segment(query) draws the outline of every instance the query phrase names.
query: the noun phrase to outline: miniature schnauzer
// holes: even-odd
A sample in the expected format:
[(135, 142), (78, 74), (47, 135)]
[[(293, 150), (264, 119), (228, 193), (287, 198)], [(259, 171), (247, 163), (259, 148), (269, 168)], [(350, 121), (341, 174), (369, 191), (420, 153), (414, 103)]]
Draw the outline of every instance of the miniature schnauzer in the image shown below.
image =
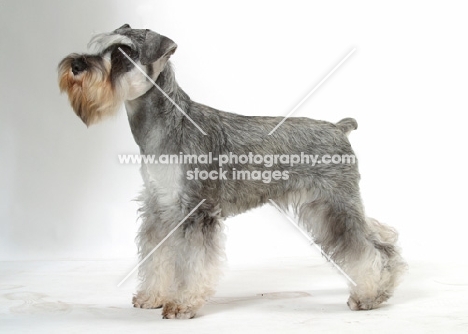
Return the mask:
[[(286, 165), (277, 161), (268, 167), (231, 161), (223, 167), (227, 174), (226, 178), (213, 179), (187, 178), (188, 173), (196, 168), (211, 172), (219, 169), (218, 161), (193, 162), (186, 164), (156, 164), (142, 163), (141, 171), (145, 187), (140, 197), (142, 222), (137, 238), (140, 259), (144, 259), (203, 199), (204, 201), (184, 222), (139, 268), (140, 286), (133, 298), (133, 306), (141, 308), (163, 308), (163, 318), (193, 318), (209, 297), (214, 294), (224, 256), (223, 241), (223, 219), (273, 201), (285, 210), (292, 209), (301, 224), (336, 264), (340, 266), (356, 284), (349, 284), (350, 294), (348, 305), (351, 310), (367, 310), (375, 308), (390, 297), (406, 268), (397, 245), (397, 234), (395, 230), (365, 216), (359, 189), (360, 175), (356, 164), (306, 164)], [(253, 153), (263, 155), (314, 153), (320, 155), (354, 155), (347, 137), (348, 133), (357, 128), (356, 120), (348, 118), (335, 124), (306, 118), (288, 118), (273, 134), (267, 135), (283, 118), (246, 116), (220, 111), (194, 101), (178, 86), (169, 58), (178, 47), (172, 40), (150, 30), (133, 29), (127, 24), (110, 33), (96, 35), (90, 43), (98, 48), (97, 54), (72, 54), (62, 60), (59, 66), (59, 84), (61, 91), (66, 91), (74, 111), (87, 126), (114, 114), (124, 103), (135, 141), (144, 155), (220, 155)], [(278, 171), (289, 177), (272, 179), (270, 183), (261, 179), (245, 180), (234, 177), (238, 170), (253, 172)]]

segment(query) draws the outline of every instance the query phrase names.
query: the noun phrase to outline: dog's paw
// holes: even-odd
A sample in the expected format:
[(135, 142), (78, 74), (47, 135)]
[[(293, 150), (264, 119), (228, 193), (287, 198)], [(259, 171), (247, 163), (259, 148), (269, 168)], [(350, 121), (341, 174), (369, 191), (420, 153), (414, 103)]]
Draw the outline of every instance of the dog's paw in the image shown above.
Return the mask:
[(183, 305), (172, 303), (168, 303), (164, 305), (162, 313), (163, 319), (190, 319), (194, 318), (198, 309), (199, 308), (194, 308), (190, 306)]
[(360, 301), (350, 296), (347, 302), (348, 307), (352, 310), (354, 311), (363, 310), (368, 310), (372, 309), (371, 305), (368, 304), (370, 303), (363, 303)]
[(354, 296), (350, 296), (348, 300), (347, 304), (350, 309), (354, 311), (363, 310), (369, 310), (377, 308), (379, 305), (388, 299), (388, 295), (382, 294), (377, 297), (378, 298), (374, 298), (358, 299), (358, 298)]
[(132, 299), (133, 306), (136, 308), (150, 309), (154, 309), (161, 308), (163, 305), (162, 301), (159, 298), (151, 296), (148, 296), (141, 292), (138, 292)]

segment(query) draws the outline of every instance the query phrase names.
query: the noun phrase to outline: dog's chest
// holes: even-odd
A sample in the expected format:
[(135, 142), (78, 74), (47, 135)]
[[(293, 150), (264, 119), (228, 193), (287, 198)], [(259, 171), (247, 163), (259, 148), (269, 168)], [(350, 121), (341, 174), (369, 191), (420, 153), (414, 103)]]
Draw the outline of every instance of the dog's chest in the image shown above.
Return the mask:
[(146, 172), (145, 182), (147, 187), (150, 187), (152, 193), (157, 196), (159, 205), (164, 206), (172, 206), (177, 205), (180, 197), (180, 193), (182, 190), (182, 171), (180, 166), (171, 164), (148, 164), (143, 167), (142, 172)]

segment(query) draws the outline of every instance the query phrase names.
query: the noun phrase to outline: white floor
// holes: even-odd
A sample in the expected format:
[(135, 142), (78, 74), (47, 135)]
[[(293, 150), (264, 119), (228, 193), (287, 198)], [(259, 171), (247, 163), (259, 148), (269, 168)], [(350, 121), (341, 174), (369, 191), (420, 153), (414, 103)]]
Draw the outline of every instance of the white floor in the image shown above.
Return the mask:
[(321, 333), (468, 333), (468, 266), (411, 262), (409, 273), (393, 298), (379, 309), (370, 311), (352, 312), (346, 307), (347, 293), (344, 278), (321, 258), (276, 258), (255, 265), (238, 265), (228, 268), (215, 297), (206, 305), (194, 320), (162, 320), (159, 310), (144, 310), (132, 308), (130, 301), (136, 283), (134, 276), (117, 289), (117, 284), (134, 265), (132, 261), (0, 262), (0, 333), (90, 333), (118, 333), (125, 332), (150, 333)]

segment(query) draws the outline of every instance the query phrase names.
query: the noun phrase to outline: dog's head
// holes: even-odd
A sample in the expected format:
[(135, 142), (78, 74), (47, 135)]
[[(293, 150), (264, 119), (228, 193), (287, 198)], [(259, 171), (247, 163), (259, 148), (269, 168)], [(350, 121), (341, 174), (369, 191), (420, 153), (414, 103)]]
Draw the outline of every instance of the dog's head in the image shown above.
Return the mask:
[(97, 50), (95, 54), (71, 54), (61, 61), (58, 68), (59, 74), (59, 87), (62, 92), (66, 91), (69, 97), (70, 102), (75, 112), (87, 126), (97, 122), (106, 116), (114, 114), (125, 100), (133, 100), (146, 93), (153, 86), (148, 77), (155, 81), (166, 65), (171, 55), (175, 52), (177, 45), (170, 39), (147, 29), (133, 29), (126, 24), (112, 32), (96, 35), (91, 40), (87, 47), (94, 46)]

